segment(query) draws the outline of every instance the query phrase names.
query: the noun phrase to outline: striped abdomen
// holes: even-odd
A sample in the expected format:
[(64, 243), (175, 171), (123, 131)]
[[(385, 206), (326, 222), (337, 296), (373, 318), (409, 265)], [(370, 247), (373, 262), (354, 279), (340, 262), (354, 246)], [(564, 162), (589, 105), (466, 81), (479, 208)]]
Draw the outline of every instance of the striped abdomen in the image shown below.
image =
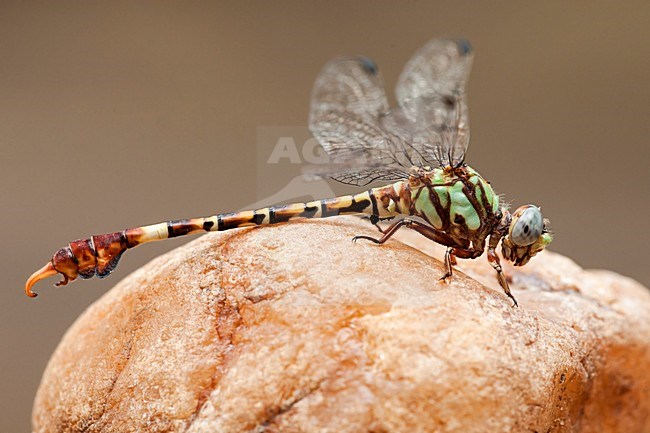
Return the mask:
[(30, 290), (39, 280), (61, 273), (63, 279), (56, 285), (64, 285), (78, 277), (86, 279), (96, 275), (101, 278), (110, 274), (117, 265), (121, 256), (126, 250), (145, 243), (197, 233), (280, 223), (301, 218), (324, 218), (340, 215), (363, 214), (376, 215), (381, 217), (398, 215), (404, 206), (400, 202), (399, 196), (405, 182), (399, 182), (385, 187), (372, 189), (358, 194), (302, 203), (276, 206), (255, 210), (236, 212), (205, 217), (171, 221), (129, 229), (109, 234), (95, 235), (89, 238), (74, 241), (54, 254), (50, 262), (31, 276), (26, 283), (25, 292), (30, 298), (37, 295)]

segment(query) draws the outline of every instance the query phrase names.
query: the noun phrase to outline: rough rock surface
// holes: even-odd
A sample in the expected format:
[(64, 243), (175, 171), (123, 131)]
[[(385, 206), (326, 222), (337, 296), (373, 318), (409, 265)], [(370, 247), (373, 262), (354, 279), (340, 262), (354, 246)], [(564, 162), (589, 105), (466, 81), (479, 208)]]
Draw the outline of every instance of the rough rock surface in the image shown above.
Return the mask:
[(418, 249), (393, 240), (382, 246), (349, 240), (356, 233), (377, 233), (369, 224), (350, 218), (325, 219), (207, 235), (157, 259), (126, 278), (93, 305), (70, 328), (49, 363), (35, 400), (33, 426), (36, 432), (592, 432), (649, 432), (650, 424), (650, 292), (632, 280), (604, 271), (585, 271), (565, 257), (544, 252), (523, 269), (507, 268), (520, 307), (515, 309), (501, 291), (486, 258), (458, 263), (473, 279), (458, 271), (450, 285), (437, 282), (443, 271), (440, 262), (421, 251), (441, 257), (442, 250), (411, 232), (401, 238)]

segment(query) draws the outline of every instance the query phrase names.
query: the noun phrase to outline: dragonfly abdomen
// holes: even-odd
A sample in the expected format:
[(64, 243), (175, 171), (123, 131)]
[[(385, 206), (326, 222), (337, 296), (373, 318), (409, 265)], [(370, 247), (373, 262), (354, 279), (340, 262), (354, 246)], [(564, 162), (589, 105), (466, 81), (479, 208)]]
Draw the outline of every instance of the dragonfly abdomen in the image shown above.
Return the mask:
[(56, 285), (64, 285), (78, 277), (85, 279), (95, 276), (102, 278), (108, 275), (115, 269), (121, 256), (126, 250), (142, 244), (177, 237), (211, 231), (222, 231), (239, 228), (281, 223), (296, 219), (311, 218), (323, 218), (341, 215), (362, 214), (385, 216), (388, 211), (378, 204), (377, 197), (384, 197), (380, 189), (373, 189), (361, 193), (308, 202), (274, 206), (260, 209), (221, 214), (212, 216), (169, 221), (151, 225), (127, 229), (119, 232), (97, 235), (71, 242), (65, 247), (57, 251), (49, 262), (29, 278), (25, 287), (26, 294), (31, 297), (37, 296), (30, 290), (38, 281), (58, 273), (62, 275), (62, 280)]

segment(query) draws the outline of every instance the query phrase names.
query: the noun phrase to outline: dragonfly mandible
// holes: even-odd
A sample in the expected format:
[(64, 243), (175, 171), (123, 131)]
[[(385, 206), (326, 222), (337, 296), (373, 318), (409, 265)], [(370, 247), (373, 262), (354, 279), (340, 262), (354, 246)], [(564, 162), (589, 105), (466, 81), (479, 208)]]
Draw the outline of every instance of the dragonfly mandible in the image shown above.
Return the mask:
[[(523, 265), (550, 244), (552, 236), (539, 208), (534, 205), (521, 206), (511, 214), (487, 181), (476, 171), (464, 162), (470, 137), (466, 88), (474, 53), (469, 43), (461, 39), (435, 39), (425, 45), (409, 60), (396, 85), (397, 107), (390, 107), (377, 66), (369, 59), (362, 57), (336, 59), (326, 64), (317, 78), (312, 93), (309, 121), (309, 129), (331, 158), (331, 178), (343, 183), (364, 186), (376, 181), (391, 183), (355, 194), (313, 201), (196, 218), (169, 221), (76, 240), (56, 252), (50, 261), (27, 280), (24, 292), (34, 298), (33, 285), (43, 279), (60, 273), (63, 279), (56, 285), (64, 285), (78, 278), (105, 277), (113, 271), (125, 250), (149, 242), (205, 232), (281, 223), (301, 218), (323, 218), (341, 215), (365, 215), (381, 232), (381, 237), (357, 236), (352, 240), (364, 240), (382, 244), (404, 226), (447, 248), (444, 260), (446, 271), (441, 280), (451, 279), (456, 258), (474, 259), (482, 255), (487, 247), (487, 257), (505, 294), (517, 303), (510, 290), (496, 251), (500, 241), (502, 256), (516, 266)], [(383, 230), (377, 223), (399, 216), (404, 217)]]

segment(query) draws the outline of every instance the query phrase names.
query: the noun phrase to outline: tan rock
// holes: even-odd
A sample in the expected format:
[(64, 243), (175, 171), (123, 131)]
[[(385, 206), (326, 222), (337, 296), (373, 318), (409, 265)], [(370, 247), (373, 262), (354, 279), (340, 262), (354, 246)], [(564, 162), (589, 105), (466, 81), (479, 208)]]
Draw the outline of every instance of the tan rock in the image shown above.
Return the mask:
[[(443, 271), (440, 261), (393, 239), (383, 246), (349, 242), (354, 234), (375, 232), (374, 228), (350, 217), (210, 234), (158, 258), (122, 281), (92, 306), (71, 327), (48, 364), (34, 404), (33, 425), (36, 432), (528, 432), (650, 432), (650, 293), (636, 282), (606, 271), (584, 271), (568, 259), (545, 251), (523, 269), (507, 268), (520, 308), (512, 308), (484, 257), (458, 265), (475, 279), (457, 271), (451, 285), (437, 282)], [(414, 233), (403, 233), (402, 239), (440, 258), (442, 250)]]

